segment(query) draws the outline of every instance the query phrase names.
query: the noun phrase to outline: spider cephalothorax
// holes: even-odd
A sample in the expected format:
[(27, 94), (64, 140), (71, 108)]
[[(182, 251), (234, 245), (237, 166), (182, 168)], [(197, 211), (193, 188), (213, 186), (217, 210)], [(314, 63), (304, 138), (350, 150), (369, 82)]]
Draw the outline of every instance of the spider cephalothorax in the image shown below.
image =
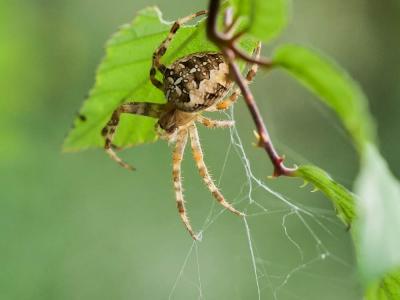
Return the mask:
[[(167, 101), (167, 104), (157, 104), (149, 102), (132, 102), (123, 104), (114, 111), (109, 122), (103, 129), (102, 133), (105, 138), (105, 150), (113, 159), (126, 169), (134, 169), (120, 159), (113, 150), (112, 141), (119, 122), (121, 113), (127, 113), (141, 115), (158, 119), (157, 126), (161, 129), (160, 136), (175, 143), (175, 148), (173, 154), (173, 176), (177, 207), (181, 218), (192, 237), (197, 239), (188, 219), (185, 210), (182, 188), (181, 169), (181, 163), (186, 144), (189, 136), (194, 159), (201, 177), (217, 201), (227, 209), (238, 215), (243, 215), (228, 203), (214, 183), (203, 160), (203, 155), (195, 122), (198, 122), (209, 128), (225, 128), (234, 125), (233, 121), (221, 120), (211, 120), (201, 115), (202, 112), (224, 110), (234, 103), (240, 94), (240, 90), (236, 89), (227, 99), (223, 99), (232, 88), (233, 83), (229, 76), (229, 69), (224, 57), (221, 53), (213, 52), (205, 52), (195, 53), (178, 59), (169, 66), (164, 66), (159, 59), (164, 55), (173, 37), (182, 24), (206, 13), (202, 11), (179, 20), (174, 23), (167, 37), (156, 50), (153, 55), (152, 66), (150, 70), (150, 79), (154, 86), (163, 91)], [(247, 75), (247, 81), (251, 81), (257, 70), (257, 65), (252, 65)], [(163, 82), (159, 81), (156, 77), (157, 69), (163, 76)], [(259, 57), (260, 45), (255, 49), (255, 55)]]

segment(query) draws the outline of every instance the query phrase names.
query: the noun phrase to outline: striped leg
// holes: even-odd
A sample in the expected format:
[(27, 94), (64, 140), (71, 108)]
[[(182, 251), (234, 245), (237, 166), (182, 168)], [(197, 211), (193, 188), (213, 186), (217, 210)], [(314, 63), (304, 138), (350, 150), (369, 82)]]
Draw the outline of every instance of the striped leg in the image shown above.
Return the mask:
[(238, 98), (241, 94), (241, 92), (240, 88), (236, 88), (234, 92), (226, 99), (218, 103), (208, 111), (212, 111), (225, 110), (227, 109), (236, 102)]
[(178, 30), (183, 24), (188, 22), (197, 17), (203, 15), (207, 13), (207, 11), (203, 10), (178, 20), (173, 24), (167, 37), (160, 45), (153, 54), (152, 62), (152, 66), (150, 70), (150, 78), (152, 83), (158, 88), (162, 90), (164, 85), (155, 77), (157, 68), (163, 74), (166, 68), (160, 61), (161, 57), (165, 54), (168, 47), (174, 36)]
[(113, 149), (112, 141), (120, 120), (121, 113), (125, 113), (134, 114), (158, 118), (163, 107), (163, 105), (161, 104), (145, 103), (147, 102), (139, 103), (132, 102), (123, 104), (116, 109), (113, 113), (110, 119), (106, 125), (102, 130), (102, 134), (105, 139), (105, 143), (104, 148), (107, 154), (115, 161), (120, 165), (125, 168), (129, 170), (133, 170), (135, 168), (126, 163), (120, 158), (117, 155)]
[(230, 120), (215, 120), (209, 119), (203, 116), (199, 115), (198, 115), (196, 120), (208, 128), (228, 128), (234, 126), (235, 122)]
[(204, 182), (214, 197), (217, 201), (219, 203), (228, 210), (240, 216), (244, 216), (244, 214), (238, 211), (230, 204), (226, 201), (224, 197), (215, 185), (212, 179), (204, 162), (203, 152), (202, 151), (197, 129), (194, 123), (189, 128), (189, 133), (191, 141), (191, 145), (194, 159), (196, 163), (200, 175), (203, 179)]
[(198, 239), (194, 232), (192, 228), (189, 220), (186, 213), (184, 202), (182, 186), (181, 165), (183, 158), (184, 151), (187, 143), (188, 133), (187, 128), (180, 130), (177, 135), (177, 138), (174, 151), (173, 152), (173, 177), (177, 208), (181, 219), (192, 238), (196, 240)]
[[(235, 103), (238, 98), (241, 94), (240, 88), (236, 88), (234, 92), (226, 99), (207, 109), (207, 111), (213, 111), (224, 110), (228, 109), (231, 105)], [(258, 70), (258, 64), (252, 64), (246, 76), (246, 82), (247, 84), (251, 83), (255, 76)], [(253, 53), (253, 56), (258, 59), (260, 57), (261, 47), (261, 43), (258, 43), (258, 44)]]

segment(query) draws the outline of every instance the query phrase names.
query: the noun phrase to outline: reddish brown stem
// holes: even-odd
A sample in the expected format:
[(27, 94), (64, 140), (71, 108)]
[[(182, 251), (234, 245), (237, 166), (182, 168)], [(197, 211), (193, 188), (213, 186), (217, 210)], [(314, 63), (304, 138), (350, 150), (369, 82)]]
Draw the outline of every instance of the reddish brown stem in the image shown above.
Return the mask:
[(278, 154), (273, 144), (258, 107), (253, 95), (239, 69), (235, 62), (236, 57), (251, 63), (256, 63), (268, 67), (272, 65), (270, 60), (254, 58), (245, 53), (238, 48), (236, 44), (237, 39), (242, 35), (242, 33), (238, 34), (233, 37), (228, 36), (223, 33), (218, 31), (217, 24), (217, 19), (219, 11), (220, 0), (210, 0), (209, 11), (209, 15), (207, 23), (207, 32), (208, 38), (212, 41), (221, 49), (228, 61), (230, 69), (230, 74), (238, 85), (242, 93), (257, 129), (259, 137), (258, 145), (266, 151), (274, 167), (273, 177), (286, 176), (291, 176), (296, 169), (286, 167), (283, 162), (284, 158)]

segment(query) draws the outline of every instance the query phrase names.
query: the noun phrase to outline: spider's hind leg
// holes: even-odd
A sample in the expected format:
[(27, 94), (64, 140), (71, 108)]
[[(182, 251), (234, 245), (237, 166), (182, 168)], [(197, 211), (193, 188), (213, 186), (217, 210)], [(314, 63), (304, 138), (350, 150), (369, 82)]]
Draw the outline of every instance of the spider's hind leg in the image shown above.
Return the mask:
[(120, 116), (122, 113), (126, 113), (147, 116), (155, 118), (158, 118), (162, 110), (163, 106), (162, 104), (157, 104), (142, 102), (132, 102), (123, 104), (116, 109), (113, 113), (110, 119), (106, 125), (102, 130), (102, 135), (105, 139), (104, 149), (109, 156), (120, 165), (125, 168), (129, 170), (134, 170), (136, 169), (125, 162), (118, 156), (114, 150), (115, 147), (112, 143), (114, 136), (120, 120)]

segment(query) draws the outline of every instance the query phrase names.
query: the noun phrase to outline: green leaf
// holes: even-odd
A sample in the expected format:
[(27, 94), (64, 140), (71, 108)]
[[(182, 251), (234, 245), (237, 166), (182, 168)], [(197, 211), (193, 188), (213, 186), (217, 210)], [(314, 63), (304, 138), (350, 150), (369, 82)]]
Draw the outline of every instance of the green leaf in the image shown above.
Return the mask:
[(366, 294), (366, 300), (396, 300), (400, 299), (400, 270), (396, 271), (391, 273), (387, 275), (379, 282), (370, 286)]
[(244, 22), (246, 27), (248, 28), (247, 32), (257, 38), (265, 42), (267, 42), (281, 33), (281, 32), (287, 25), (289, 17), (289, 0), (232, 0), (237, 13), (241, 16), (245, 18)]
[[(130, 99), (136, 101), (163, 102), (162, 94), (156, 89), (149, 87), (148, 73), (151, 63), (151, 53), (165, 36), (170, 26), (160, 20), (159, 11), (155, 8), (149, 8), (139, 12), (134, 21), (129, 25), (122, 26), (120, 30), (108, 41), (106, 48), (106, 54), (97, 71), (95, 85), (91, 91), (89, 97), (84, 103), (79, 114), (85, 118), (76, 118), (73, 128), (65, 140), (64, 149), (68, 151), (102, 146), (104, 142), (101, 136), (101, 130), (108, 120), (113, 110), (120, 104)], [(116, 136), (116, 144), (121, 146), (154, 141), (156, 137), (153, 129), (155, 121), (149, 118), (132, 116), (125, 116), (121, 119), (121, 123)]]
[[(150, 7), (138, 12), (137, 16), (132, 23), (124, 26), (109, 40), (106, 46), (106, 54), (97, 71), (95, 84), (83, 106), (80, 111), (80, 117), (76, 118), (73, 128), (64, 142), (64, 151), (71, 151), (81, 150), (91, 147), (102, 147), (104, 143), (101, 134), (101, 130), (109, 119), (113, 111), (122, 103), (131, 101), (161, 103), (166, 102), (163, 93), (152, 85), (149, 78), (149, 73), (152, 55), (155, 50), (166, 37), (173, 23), (163, 21), (160, 10), (155, 7)], [(178, 31), (162, 60), (167, 65), (180, 57), (193, 53), (203, 51), (217, 51), (216, 47), (206, 39), (204, 19), (195, 26), (185, 26)], [(148, 117), (129, 115), (122, 115), (121, 122), (116, 134), (115, 141), (116, 145), (125, 147), (155, 141), (157, 137), (155, 129), (156, 120)], [(250, 52), (255, 46), (255, 42), (248, 38), (241, 41), (241, 47)]]
[(354, 199), (354, 194), (352, 193), (343, 186), (334, 181), (325, 171), (315, 166), (306, 165), (300, 167), (294, 172), (293, 176), (301, 178), (307, 183), (312, 183), (315, 187), (326, 195), (330, 199), (331, 199), (341, 220), (349, 227), (355, 216)]
[(358, 149), (361, 153), (366, 143), (375, 141), (375, 126), (369, 112), (367, 99), (358, 84), (342, 69), (334, 62), (314, 50), (295, 45), (286, 45), (279, 47), (276, 51), (274, 61), (275, 65), (284, 69), (320, 97), (321, 100), (335, 111), (352, 137)]
[(359, 268), (365, 283), (370, 283), (377, 280), (387, 273), (399, 267), (400, 267), (400, 184), (392, 175), (385, 160), (383, 159), (374, 145), (370, 144), (366, 148), (362, 158), (362, 166), (360, 174), (355, 185), (355, 192), (361, 197), (357, 208), (356, 237), (358, 245), (359, 263)]

